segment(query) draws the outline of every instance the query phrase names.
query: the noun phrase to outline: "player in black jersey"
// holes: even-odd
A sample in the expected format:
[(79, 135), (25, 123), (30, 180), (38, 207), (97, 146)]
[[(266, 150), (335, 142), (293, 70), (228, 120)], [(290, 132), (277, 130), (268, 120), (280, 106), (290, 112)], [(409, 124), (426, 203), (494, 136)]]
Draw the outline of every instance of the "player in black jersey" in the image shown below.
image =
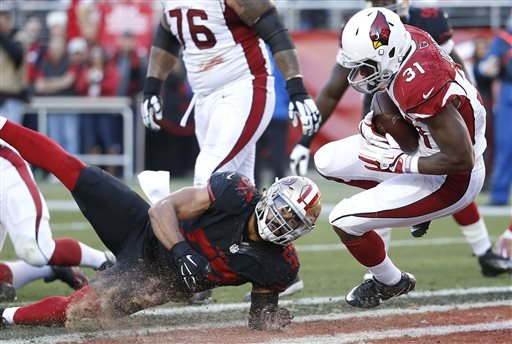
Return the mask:
[(119, 317), (168, 302), (188, 300), (193, 293), (216, 287), (252, 283), (252, 301), (249, 313), (249, 327), (261, 330), (277, 330), (290, 323), (292, 317), (288, 309), (278, 308), (278, 294), (290, 285), (298, 274), (299, 262), (292, 241), (312, 230), (321, 210), (321, 194), (316, 184), (305, 177), (286, 177), (275, 182), (261, 195), (246, 177), (234, 172), (221, 172), (213, 174), (205, 186), (184, 188), (172, 193), (152, 207), (136, 193), (116, 178), (95, 167), (88, 166), (65, 151), (53, 141), (45, 136), (11, 122), (0, 116), (0, 138), (16, 148), (25, 160), (54, 174), (71, 192), (82, 212), (103, 242), (117, 256), (117, 263), (112, 267), (97, 274), (90, 284), (68, 297), (50, 297), (32, 305), (0, 309), (0, 319), (9, 324), (42, 325), (64, 324), (74, 314), (79, 314), (79, 318), (104, 316)]

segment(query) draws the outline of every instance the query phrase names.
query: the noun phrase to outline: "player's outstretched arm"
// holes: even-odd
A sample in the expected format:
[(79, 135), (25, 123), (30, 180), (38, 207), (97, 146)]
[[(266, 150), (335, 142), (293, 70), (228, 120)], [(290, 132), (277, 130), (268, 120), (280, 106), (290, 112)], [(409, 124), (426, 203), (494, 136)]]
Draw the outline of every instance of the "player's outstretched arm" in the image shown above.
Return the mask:
[(264, 288), (259, 288), (254, 285), (251, 294), (251, 304), (249, 314), (248, 326), (252, 329), (266, 331), (274, 331), (282, 329), (289, 324), (293, 318), (293, 316), (289, 310), (285, 308), (278, 308), (278, 300), (279, 296), (278, 292)]
[(174, 192), (154, 205), (149, 210), (149, 215), (152, 227), (158, 239), (169, 251), (177, 242), (185, 240), (180, 232), (178, 222), (196, 219), (206, 211), (211, 203), (207, 187), (202, 185), (201, 187), (186, 187)]
[(286, 81), (286, 88), (290, 97), (289, 116), (295, 127), (300, 119), (304, 135), (312, 135), (318, 131), (321, 123), (321, 117), (316, 105), (309, 95), (304, 85), (297, 52), (294, 44), (287, 29), (284, 25), (272, 1), (268, 0), (255, 1), (253, 0), (227, 0), (227, 4), (232, 8), (242, 21), (246, 24), (267, 43), (271, 51), (277, 66)]
[(188, 288), (192, 291), (197, 292), (196, 287), (200, 285), (206, 280), (208, 275), (212, 270), (207, 259), (193, 250), (191, 246), (184, 238), (179, 230), (179, 221), (191, 220), (197, 218), (207, 210), (211, 202), (207, 187), (192, 187), (184, 188), (172, 193), (168, 196), (151, 207), (148, 211), (152, 227), (156, 237), (169, 251), (168, 257), (179, 269), (180, 274)]

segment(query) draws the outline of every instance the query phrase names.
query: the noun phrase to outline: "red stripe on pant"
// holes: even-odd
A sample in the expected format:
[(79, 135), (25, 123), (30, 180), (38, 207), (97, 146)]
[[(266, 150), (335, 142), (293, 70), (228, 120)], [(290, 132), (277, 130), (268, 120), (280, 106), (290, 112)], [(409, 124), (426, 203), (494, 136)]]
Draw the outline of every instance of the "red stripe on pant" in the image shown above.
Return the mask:
[(16, 169), (28, 190), (35, 206), (36, 214), (34, 226), (34, 231), (36, 242), (38, 241), (39, 228), (42, 215), (42, 209), (43, 209), (41, 197), (37, 186), (26, 164), (22, 158), (15, 152), (10, 148), (6, 146), (0, 146), (0, 158), (3, 158), (11, 163)]
[(237, 141), (232, 149), (226, 157), (215, 169), (216, 171), (233, 159), (247, 144), (255, 134), (261, 122), (265, 111), (267, 87), (267, 76), (263, 77), (260, 77), (253, 80), (253, 97), (249, 116), (241, 133)]

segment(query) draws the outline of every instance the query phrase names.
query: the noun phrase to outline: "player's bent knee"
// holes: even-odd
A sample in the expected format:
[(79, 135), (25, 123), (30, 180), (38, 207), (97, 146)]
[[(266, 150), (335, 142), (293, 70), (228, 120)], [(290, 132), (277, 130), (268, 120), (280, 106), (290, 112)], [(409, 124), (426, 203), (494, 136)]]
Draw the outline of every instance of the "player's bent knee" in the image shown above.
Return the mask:
[(47, 266), (50, 256), (46, 258), (38, 244), (34, 238), (20, 237), (12, 244), (14, 244), (16, 255), (21, 259), (27, 263), (34, 266)]
[(319, 149), (314, 156), (314, 162), (318, 172), (325, 176), (329, 176), (332, 172), (330, 168), (332, 162), (336, 157), (334, 156), (335, 151), (333, 143), (328, 143)]

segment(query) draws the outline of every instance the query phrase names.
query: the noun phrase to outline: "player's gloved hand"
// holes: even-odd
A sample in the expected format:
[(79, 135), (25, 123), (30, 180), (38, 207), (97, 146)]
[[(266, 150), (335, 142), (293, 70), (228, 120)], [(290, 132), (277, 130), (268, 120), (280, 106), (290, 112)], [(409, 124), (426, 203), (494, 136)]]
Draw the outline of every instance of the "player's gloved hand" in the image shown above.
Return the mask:
[(258, 319), (251, 324), (250, 323), (250, 327), (257, 330), (270, 331), (276, 331), (281, 329), (291, 323), (293, 316), (289, 310), (285, 308), (280, 308), (273, 305), (268, 305), (262, 309)]
[(372, 145), (386, 149), (390, 147), (390, 145), (385, 136), (378, 133), (373, 122), (373, 117), (374, 111), (372, 110), (359, 122), (359, 132), (368, 143)]
[(298, 118), (300, 118), (303, 131), (303, 135), (312, 136), (319, 130), (322, 119), (318, 109), (315, 103), (308, 93), (303, 83), (302, 77), (294, 77), (286, 81), (286, 87), (290, 98), (289, 111), (289, 117), (294, 127), (296, 127), (298, 123)]
[(207, 280), (208, 274), (212, 272), (211, 266), (206, 258), (196, 253), (188, 243), (184, 241), (180, 241), (171, 248), (171, 255), (175, 261), (179, 268), (180, 273), (189, 289), (194, 292), (196, 291), (196, 287)]
[(365, 168), (375, 171), (399, 173), (418, 173), (418, 157), (414, 157), (403, 152), (389, 134), (386, 134), (387, 140), (392, 143), (389, 148), (385, 149), (369, 144), (365, 145), (364, 148), (359, 151), (358, 158), (365, 163)]
[(141, 110), (142, 120), (145, 126), (150, 129), (157, 131), (161, 128), (157, 123), (157, 121), (162, 120), (162, 110), (161, 101), (159, 96), (162, 83), (162, 80), (152, 77), (148, 77), (145, 82), (143, 90), (143, 100), (141, 106)]
[(295, 145), (295, 146), (291, 153), (290, 158), (290, 170), (292, 175), (297, 175), (302, 176), (306, 175), (309, 161), (310, 153), (310, 149), (306, 147), (299, 143)]

